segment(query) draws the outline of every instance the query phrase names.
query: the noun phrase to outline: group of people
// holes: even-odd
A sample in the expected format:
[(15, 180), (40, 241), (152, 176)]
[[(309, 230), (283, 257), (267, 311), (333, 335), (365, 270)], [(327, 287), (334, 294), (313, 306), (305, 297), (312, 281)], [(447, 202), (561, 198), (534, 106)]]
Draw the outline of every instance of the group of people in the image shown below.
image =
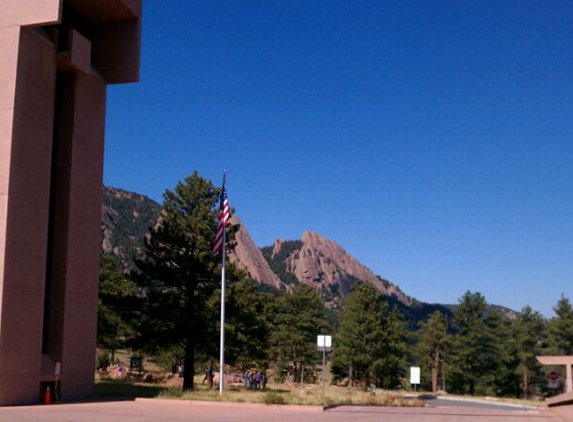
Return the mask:
[(267, 377), (266, 372), (256, 371), (248, 371), (248, 370), (243, 373), (243, 381), (245, 389), (253, 390), (257, 390), (266, 391), (266, 387), (268, 382), (268, 378)]
[[(246, 370), (242, 375), (244, 387), (249, 390), (262, 391), (266, 391), (268, 382), (266, 372)], [(214, 382), (215, 372), (214, 363), (211, 359), (208, 364), (208, 367), (205, 368), (203, 382), (207, 381), (208, 386), (211, 390)]]

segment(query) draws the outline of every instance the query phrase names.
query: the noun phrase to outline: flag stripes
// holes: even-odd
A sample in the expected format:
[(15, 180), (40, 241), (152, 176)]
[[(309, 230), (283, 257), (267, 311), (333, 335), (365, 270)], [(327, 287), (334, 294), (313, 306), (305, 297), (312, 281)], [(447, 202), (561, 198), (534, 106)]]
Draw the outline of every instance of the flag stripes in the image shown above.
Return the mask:
[(226, 228), (229, 218), (230, 213), (227, 198), (226, 188), (224, 183), (221, 193), (220, 198), (220, 213), (218, 225), (217, 227), (215, 240), (212, 251), (214, 255), (218, 254), (223, 248), (225, 228)]

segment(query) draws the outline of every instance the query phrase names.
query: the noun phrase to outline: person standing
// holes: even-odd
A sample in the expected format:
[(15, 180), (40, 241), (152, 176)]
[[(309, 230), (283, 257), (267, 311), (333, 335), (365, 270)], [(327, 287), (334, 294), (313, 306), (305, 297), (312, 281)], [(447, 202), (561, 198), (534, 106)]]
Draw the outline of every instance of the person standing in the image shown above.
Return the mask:
[(255, 375), (254, 371), (250, 373), (249, 380), (249, 390), (253, 390), (253, 389), (255, 385)]
[(243, 373), (243, 380), (244, 388), (247, 389), (248, 387), (249, 371), (245, 370)]
[(213, 381), (215, 373), (214, 365), (213, 360), (210, 360), (206, 376), (207, 376), (207, 378), (209, 389), (212, 389), (213, 387)]
[(260, 389), (261, 381), (261, 373), (262, 372), (258, 371), (255, 376), (255, 386), (256, 390), (258, 390)]

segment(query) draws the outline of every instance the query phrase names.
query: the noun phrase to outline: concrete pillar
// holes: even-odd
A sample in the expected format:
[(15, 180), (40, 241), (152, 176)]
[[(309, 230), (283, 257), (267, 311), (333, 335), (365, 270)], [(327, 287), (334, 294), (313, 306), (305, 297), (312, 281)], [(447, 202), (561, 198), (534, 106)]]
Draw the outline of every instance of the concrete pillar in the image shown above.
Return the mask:
[(565, 388), (566, 392), (571, 392), (573, 391), (572, 376), (572, 365), (570, 364), (566, 364), (566, 384)]
[[(0, 66), (12, 68), (13, 99), (11, 108), (2, 108), (0, 121), (3, 164), (0, 169), (0, 219), (1, 223), (0, 236), (2, 246), (0, 252), (0, 404), (27, 402), (39, 395), (43, 317), (48, 235), (48, 218), (53, 124), (53, 102), (55, 87), (56, 63), (52, 45), (31, 29), (12, 27), (2, 30), (15, 48), (8, 54), (3, 55), (8, 61), (0, 60)], [(6, 38), (0, 37), (5, 42)]]
[(61, 399), (83, 398), (91, 392), (94, 380), (95, 340), (96, 326), (106, 89), (106, 84), (130, 82), (138, 80), (141, 18), (141, 0), (0, 0), (0, 406), (38, 402), (47, 384), (53, 383), (55, 363), (61, 363)]

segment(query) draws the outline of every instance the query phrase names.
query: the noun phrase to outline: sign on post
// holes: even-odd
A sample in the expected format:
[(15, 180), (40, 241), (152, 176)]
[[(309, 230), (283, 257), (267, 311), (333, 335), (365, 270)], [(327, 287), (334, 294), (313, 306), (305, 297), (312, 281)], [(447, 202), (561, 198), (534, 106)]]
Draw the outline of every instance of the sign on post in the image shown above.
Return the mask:
[(137, 371), (139, 372), (139, 375), (141, 375), (142, 367), (142, 359), (141, 357), (133, 356), (130, 359), (130, 372)]
[(55, 379), (55, 386), (54, 395), (55, 401), (58, 401), (58, 390), (59, 392), (58, 385), (58, 378), (61, 373), (61, 362), (56, 362), (55, 365), (54, 369)]
[(318, 350), (321, 351), (330, 352), (332, 348), (332, 337), (329, 335), (318, 335), (317, 338), (317, 342)]
[(322, 352), (323, 356), (322, 367), (322, 394), (324, 398), (325, 392), (325, 386), (326, 382), (325, 378), (326, 368), (326, 362), (325, 355), (326, 357), (326, 352), (330, 352), (332, 349), (332, 337), (329, 335), (317, 335), (317, 344), (318, 350)]
[(548, 377), (548, 388), (553, 389), (558, 389), (560, 385), (559, 378), (557, 372), (551, 372)]
[(420, 384), (420, 367), (411, 367), (410, 370), (410, 384), (414, 385), (415, 390), (416, 390), (416, 386)]

